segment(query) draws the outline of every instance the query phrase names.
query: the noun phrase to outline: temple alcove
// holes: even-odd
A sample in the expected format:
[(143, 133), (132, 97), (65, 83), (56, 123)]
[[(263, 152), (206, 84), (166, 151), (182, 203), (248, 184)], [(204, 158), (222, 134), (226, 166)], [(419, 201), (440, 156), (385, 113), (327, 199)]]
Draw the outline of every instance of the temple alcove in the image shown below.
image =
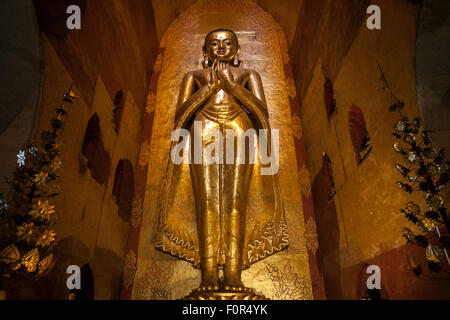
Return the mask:
[[(67, 299), (67, 265), (90, 265), (95, 283), (94, 299), (157, 299), (180, 298), (199, 285), (201, 272), (189, 264), (156, 250), (153, 239), (158, 227), (158, 199), (164, 179), (176, 104), (183, 74), (201, 68), (203, 43), (206, 33), (218, 27), (234, 29), (240, 39), (242, 67), (254, 69), (261, 74), (273, 128), (280, 130), (281, 146), (280, 172), (291, 243), (289, 249), (256, 264), (243, 274), (244, 283), (273, 299), (359, 299), (364, 292), (367, 266), (378, 265), (382, 273), (382, 297), (392, 299), (449, 299), (450, 293), (447, 281), (425, 281), (411, 271), (408, 258), (415, 254), (424, 269), (429, 270), (423, 249), (410, 246), (402, 237), (402, 227), (412, 227), (399, 211), (413, 197), (401, 190), (395, 182), (401, 177), (394, 166), (402, 160), (393, 150), (392, 129), (399, 118), (388, 110), (392, 101), (383, 89), (378, 61), (393, 91), (405, 104), (403, 111), (410, 119), (421, 115), (437, 146), (448, 146), (448, 71), (445, 53), (448, 46), (448, 3), (438, 0), (239, 0), (227, 1), (205, 0), (23, 0), (22, 13), (37, 15), (39, 30), (27, 28), (34, 40), (28, 42), (34, 57), (29, 79), (36, 86), (27, 90), (6, 79), (4, 88), (18, 90), (21, 98), (29, 98), (27, 123), (18, 117), (2, 135), (0, 128), (0, 179), (6, 166), (13, 167), (20, 147), (19, 134), (27, 137), (34, 124), (37, 138), (48, 127), (63, 94), (71, 86), (78, 97), (68, 108), (61, 137), (64, 170), (60, 179), (61, 194), (54, 199), (59, 219), (55, 228), (60, 241), (57, 263), (48, 277), (32, 286), (10, 287), (6, 296), (12, 299)], [(70, 31), (65, 27), (66, 7), (72, 4), (80, 5), (83, 29)], [(369, 30), (366, 25), (368, 6), (374, 4), (381, 8), (381, 30)], [(83, 148), (86, 132), (94, 115), (94, 142), (89, 148)], [(18, 102), (0, 106), (7, 118), (20, 110)], [(371, 138), (367, 148), (361, 148), (365, 133)], [(27, 59), (13, 50), (14, 59)], [(0, 192), (5, 193), (6, 184), (0, 183)], [(358, 106), (358, 117), (352, 111), (352, 106)], [(42, 101), (37, 103), (40, 89)], [(43, 76), (41, 84), (35, 79)]]
[[(167, 299), (180, 298), (188, 294), (199, 282), (199, 272), (190, 265), (155, 250), (153, 238), (158, 219), (158, 201), (160, 186), (164, 184), (164, 176), (167, 160), (170, 153), (170, 136), (173, 129), (175, 109), (182, 77), (185, 73), (194, 69), (201, 69), (202, 49), (205, 35), (211, 30), (218, 28), (229, 28), (237, 33), (241, 49), (242, 67), (253, 69), (259, 72), (263, 83), (270, 116), (271, 127), (280, 130), (280, 184), (285, 206), (289, 232), (292, 236), (288, 250), (265, 259), (243, 273), (244, 284), (273, 299), (313, 299), (313, 294), (311, 282), (310, 264), (305, 236), (305, 220), (302, 208), (301, 193), (294, 138), (301, 135), (301, 124), (298, 118), (295, 127), (291, 126), (291, 100), (296, 96), (292, 75), (286, 75), (285, 71), (289, 66), (285, 33), (271, 16), (252, 2), (230, 1), (220, 4), (215, 1), (198, 1), (181, 14), (179, 18), (171, 24), (161, 40), (159, 60), (161, 67), (157, 88), (148, 94), (156, 104), (149, 109), (150, 113), (154, 112), (152, 136), (147, 136), (142, 143), (150, 145), (146, 186), (143, 203), (143, 216), (139, 234), (139, 242), (128, 249), (137, 256), (137, 269), (132, 290), (132, 299)], [(276, 270), (286, 271), (285, 278), (290, 276), (296, 279), (293, 290), (282, 293), (283, 280), (271, 277)], [(249, 205), (257, 205), (257, 199), (249, 198)], [(163, 287), (165, 294), (160, 296), (154, 292), (161, 292)], [(158, 273), (162, 275), (161, 279), (156, 280)]]

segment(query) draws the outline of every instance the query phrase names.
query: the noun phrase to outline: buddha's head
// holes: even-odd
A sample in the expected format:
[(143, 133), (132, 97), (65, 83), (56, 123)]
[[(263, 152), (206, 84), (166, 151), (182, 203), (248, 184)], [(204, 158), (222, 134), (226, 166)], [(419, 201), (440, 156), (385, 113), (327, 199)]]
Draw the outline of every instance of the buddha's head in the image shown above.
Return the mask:
[(231, 62), (235, 66), (239, 66), (239, 61), (238, 57), (239, 47), (237, 35), (231, 30), (225, 29), (217, 29), (208, 33), (206, 37), (203, 49), (205, 58), (203, 65), (206, 67), (211, 66), (215, 60), (225, 62)]

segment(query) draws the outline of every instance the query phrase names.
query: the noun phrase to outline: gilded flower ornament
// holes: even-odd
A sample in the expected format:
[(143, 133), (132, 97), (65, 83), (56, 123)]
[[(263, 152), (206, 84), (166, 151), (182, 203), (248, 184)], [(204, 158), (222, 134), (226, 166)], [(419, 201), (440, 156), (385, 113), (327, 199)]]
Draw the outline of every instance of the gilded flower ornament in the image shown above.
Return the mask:
[(53, 230), (45, 230), (39, 237), (36, 243), (36, 245), (41, 247), (43, 248), (48, 247), (51, 243), (55, 241), (56, 237), (56, 232)]
[(50, 255), (43, 259), (39, 262), (38, 267), (39, 272), (38, 270), (37, 276), (40, 276), (45, 274), (53, 265), (55, 261), (54, 256), (55, 255), (51, 254)]
[(33, 222), (29, 223), (25, 223), (21, 226), (18, 226), (17, 229), (18, 230), (16, 234), (19, 238), (21, 240), (23, 240), (29, 243), (32, 241), (35, 235), (35, 227), (33, 223)]
[(304, 277), (299, 276), (299, 275), (289, 261), (287, 261), (284, 266), (278, 266), (267, 263), (265, 263), (268, 273), (269, 277), (273, 284), (274, 293), (273, 294), (275, 299), (280, 300), (292, 300), (297, 299), (312, 300), (313, 298), (311, 290), (312, 285), (310, 280)]
[(18, 261), (20, 258), (20, 253), (16, 245), (15, 244), (11, 244), (3, 250), (0, 254), (0, 262), (2, 262), (8, 264), (14, 263)]
[(44, 202), (43, 202), (39, 200), (36, 205), (35, 203), (33, 206), (33, 210), (29, 213), (33, 218), (41, 220), (46, 221), (50, 220), (55, 212), (54, 208), (56, 207), (52, 205), (51, 205), (48, 200)]
[(35, 175), (35, 176), (33, 180), (34, 183), (39, 186), (45, 186), (46, 182), (47, 184), (48, 177), (48, 173), (42, 171)]
[(443, 254), (442, 249), (437, 246), (429, 244), (425, 252), (426, 254), (426, 259), (429, 261), (437, 263), (442, 259)]
[(421, 221), (424, 227), (427, 231), (431, 231), (432, 230), (436, 227), (435, 221), (433, 219), (427, 218), (425, 218), (421, 220)]
[(39, 252), (37, 248), (34, 248), (23, 256), (21, 263), (26, 268), (27, 272), (32, 273), (36, 271), (38, 265), (39, 259)]

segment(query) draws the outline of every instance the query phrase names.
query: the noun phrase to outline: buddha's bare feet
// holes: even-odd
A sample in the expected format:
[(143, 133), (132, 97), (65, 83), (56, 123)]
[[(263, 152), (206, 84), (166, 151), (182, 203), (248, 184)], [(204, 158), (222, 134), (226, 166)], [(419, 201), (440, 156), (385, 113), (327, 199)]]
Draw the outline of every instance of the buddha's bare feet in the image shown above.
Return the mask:
[(206, 273), (202, 275), (202, 280), (199, 288), (196, 289), (196, 291), (201, 292), (211, 292), (218, 291), (220, 287), (219, 286), (219, 281), (218, 276), (216, 272), (204, 272)]

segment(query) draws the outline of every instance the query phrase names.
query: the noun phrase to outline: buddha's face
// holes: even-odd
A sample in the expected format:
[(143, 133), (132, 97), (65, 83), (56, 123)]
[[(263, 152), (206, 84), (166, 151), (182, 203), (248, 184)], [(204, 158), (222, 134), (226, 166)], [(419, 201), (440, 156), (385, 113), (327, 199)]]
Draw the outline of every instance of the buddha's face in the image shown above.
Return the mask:
[(212, 61), (216, 60), (221, 61), (225, 61), (227, 62), (232, 60), (236, 54), (238, 50), (238, 41), (234, 33), (227, 31), (215, 31), (207, 36), (205, 43), (206, 47), (206, 52), (210, 60)]

